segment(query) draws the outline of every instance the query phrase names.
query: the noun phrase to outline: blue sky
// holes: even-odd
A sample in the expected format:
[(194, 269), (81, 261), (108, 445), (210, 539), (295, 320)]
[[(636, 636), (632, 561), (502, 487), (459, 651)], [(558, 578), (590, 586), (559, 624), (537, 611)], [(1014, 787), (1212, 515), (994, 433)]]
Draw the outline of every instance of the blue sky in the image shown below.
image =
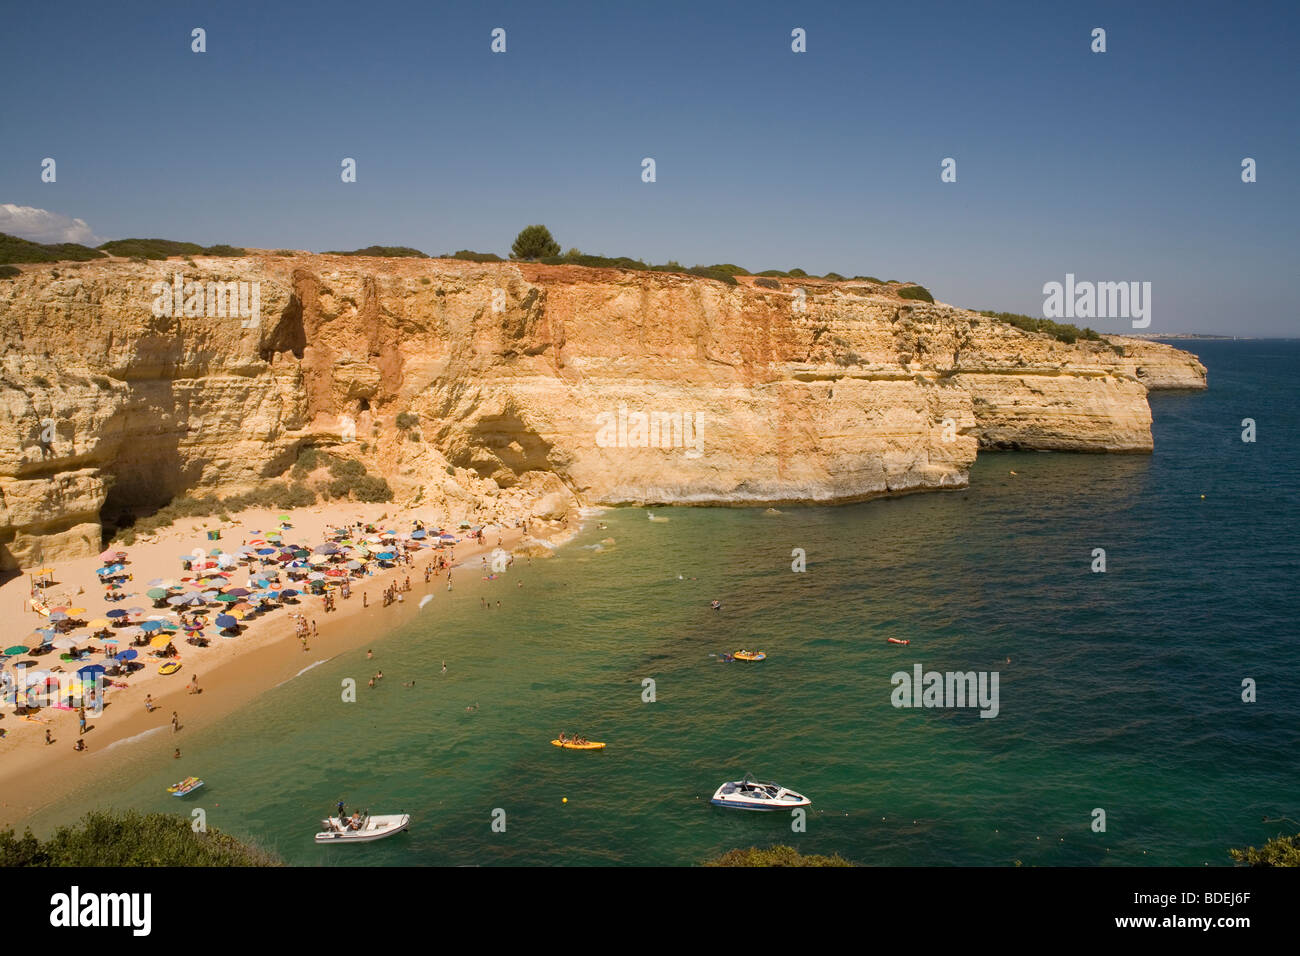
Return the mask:
[[(1154, 331), (1300, 335), (1292, 285), (1297, 271), (1300, 3), (611, 3), (323, 3), (308, 5), (234, 2), (30, 5), (0, 31), (0, 201), (82, 219), (98, 238), (158, 237), (269, 248), (328, 249), (407, 244), (435, 254), (467, 248), (504, 254), (522, 225), (545, 222), (564, 248), (688, 264), (716, 262), (918, 281), (954, 305), (1041, 314), (1045, 281), (1151, 281)], [(1107, 53), (1089, 52), (1092, 28), (1107, 29)], [(58, 182), (40, 182), (41, 159), (56, 158)], [(357, 159), (358, 182), (340, 182), (342, 158)], [(190, 30), (207, 30), (207, 53), (190, 52)], [(494, 26), (507, 30), (507, 53), (489, 51)], [(957, 159), (957, 183), (939, 181), (944, 157)], [(1241, 160), (1258, 162), (1258, 183), (1241, 183)], [(657, 182), (641, 182), (642, 157), (656, 159)], [(807, 53), (792, 53), (790, 32), (807, 30)], [(1125, 331), (1125, 320), (1094, 320), (1100, 331)]]

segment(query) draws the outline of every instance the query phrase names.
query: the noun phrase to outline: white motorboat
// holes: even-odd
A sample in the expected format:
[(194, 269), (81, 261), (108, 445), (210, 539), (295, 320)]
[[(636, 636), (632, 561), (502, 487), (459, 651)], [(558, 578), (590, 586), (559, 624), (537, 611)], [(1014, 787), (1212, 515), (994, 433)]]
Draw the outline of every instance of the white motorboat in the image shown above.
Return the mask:
[(802, 795), (777, 784), (757, 782), (748, 773), (743, 780), (724, 783), (717, 789), (711, 801), (714, 805), (728, 808), (759, 811), (782, 810), (811, 806), (811, 801)]
[(409, 826), (410, 814), (374, 815), (366, 813), (356, 820), (350, 817), (332, 817), (322, 820), (323, 831), (315, 834), (315, 843), (356, 842), (368, 842), (385, 838), (406, 830)]

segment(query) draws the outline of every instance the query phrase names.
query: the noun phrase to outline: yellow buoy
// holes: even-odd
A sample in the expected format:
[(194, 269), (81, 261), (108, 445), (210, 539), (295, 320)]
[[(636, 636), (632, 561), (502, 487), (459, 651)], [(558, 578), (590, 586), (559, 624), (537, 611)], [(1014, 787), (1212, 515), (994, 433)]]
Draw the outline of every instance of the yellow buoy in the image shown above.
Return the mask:
[(567, 797), (563, 797), (561, 802), (567, 804)]

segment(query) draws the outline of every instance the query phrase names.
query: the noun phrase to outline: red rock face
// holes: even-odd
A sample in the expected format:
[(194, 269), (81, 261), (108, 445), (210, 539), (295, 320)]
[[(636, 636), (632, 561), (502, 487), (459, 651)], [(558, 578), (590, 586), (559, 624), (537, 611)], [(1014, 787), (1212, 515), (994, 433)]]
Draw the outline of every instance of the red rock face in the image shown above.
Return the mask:
[[(1069, 345), (955, 308), (899, 298), (895, 286), (780, 279), (779, 290), (666, 273), (440, 260), (251, 255), (243, 258), (41, 265), (0, 283), (0, 324), (6, 345), (0, 395), (0, 562), (9, 566), (98, 552), (100, 517), (190, 494), (230, 494), (285, 476), (303, 446), (328, 446), (389, 480), (400, 504), (416, 499), (433, 507), (489, 498), (504, 516), (602, 503), (763, 503), (858, 500), (882, 494), (963, 486), (979, 446), (1142, 452), (1152, 447), (1146, 387), (1204, 387), (1204, 368), (1188, 353), (1131, 338)], [(177, 272), (192, 283), (257, 282), (261, 311), (258, 321), (211, 314), (155, 315), (156, 283), (172, 283)]]

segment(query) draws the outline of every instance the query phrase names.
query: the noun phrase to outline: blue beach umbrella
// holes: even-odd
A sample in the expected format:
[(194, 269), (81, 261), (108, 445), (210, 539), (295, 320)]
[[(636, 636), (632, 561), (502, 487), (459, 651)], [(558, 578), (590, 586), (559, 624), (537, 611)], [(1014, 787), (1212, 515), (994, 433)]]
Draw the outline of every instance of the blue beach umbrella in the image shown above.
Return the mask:
[(138, 652), (133, 649), (127, 649), (116, 654), (115, 659), (122, 661), (128, 661), (134, 659), (138, 656)]
[(142, 631), (151, 632), (162, 629), (162, 623), (158, 621), (148, 620), (141, 623), (139, 626)]
[(127, 611), (122, 609), (115, 609), (107, 612), (105, 616), (111, 618), (122, 618), (127, 616)]
[(231, 615), (222, 614), (216, 617), (216, 625), (224, 629), (233, 628), (238, 626), (238, 620)]

